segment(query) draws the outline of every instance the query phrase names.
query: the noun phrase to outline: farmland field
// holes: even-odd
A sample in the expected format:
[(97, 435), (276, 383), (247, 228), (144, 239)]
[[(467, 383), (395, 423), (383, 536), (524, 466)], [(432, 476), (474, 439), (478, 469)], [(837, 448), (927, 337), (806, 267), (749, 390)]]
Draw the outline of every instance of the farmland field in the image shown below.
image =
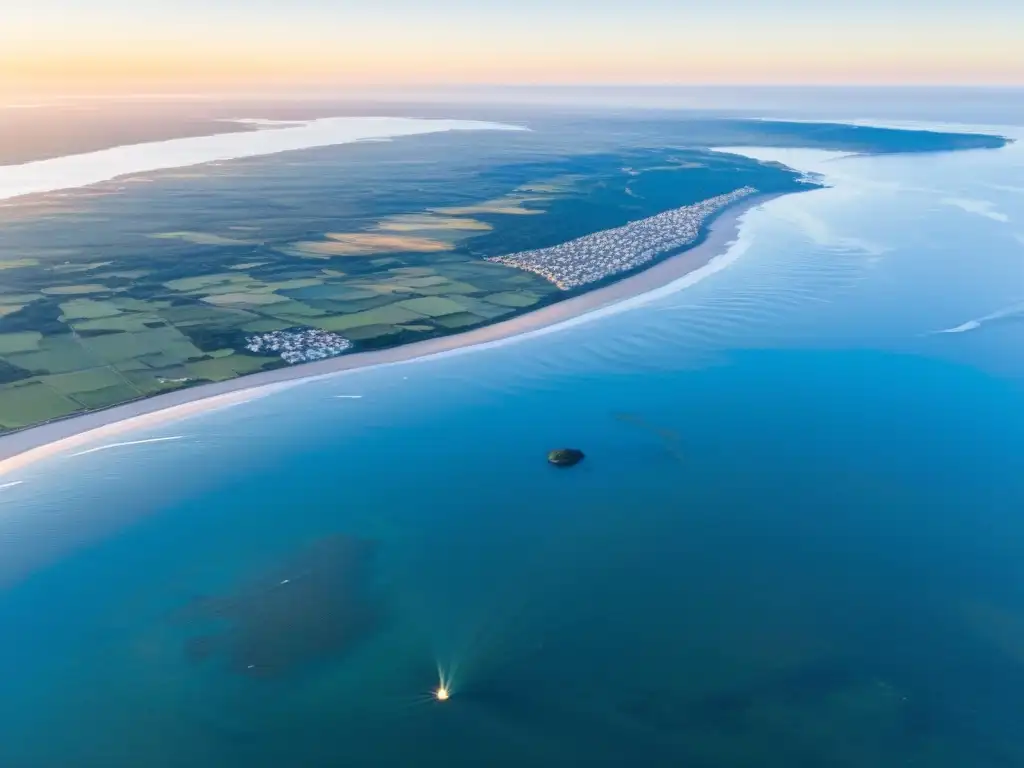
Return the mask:
[(0, 432), (164, 392), (289, 365), (278, 353), (247, 349), (253, 336), (318, 329), (348, 340), (352, 352), (387, 347), (459, 332), (526, 312), (567, 296), (541, 277), (487, 261), (486, 257), (549, 246), (751, 184), (765, 191), (785, 191), (797, 187), (792, 171), (698, 148), (647, 149), (643, 144), (665, 128), (657, 126), (621, 145), (621, 139), (597, 138), (585, 146), (568, 133), (466, 137), (440, 134), (392, 142), (324, 148), (123, 179), (65, 193), (14, 200), (0, 210)]

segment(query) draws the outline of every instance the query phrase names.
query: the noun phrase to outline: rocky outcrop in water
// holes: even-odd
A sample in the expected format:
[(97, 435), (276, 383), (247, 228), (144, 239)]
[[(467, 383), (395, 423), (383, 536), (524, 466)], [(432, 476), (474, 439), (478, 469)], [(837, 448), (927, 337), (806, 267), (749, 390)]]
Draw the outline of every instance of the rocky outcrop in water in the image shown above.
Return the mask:
[(548, 460), (550, 464), (559, 467), (570, 467), (575, 465), (584, 459), (584, 453), (580, 450), (572, 448), (554, 449), (548, 453)]

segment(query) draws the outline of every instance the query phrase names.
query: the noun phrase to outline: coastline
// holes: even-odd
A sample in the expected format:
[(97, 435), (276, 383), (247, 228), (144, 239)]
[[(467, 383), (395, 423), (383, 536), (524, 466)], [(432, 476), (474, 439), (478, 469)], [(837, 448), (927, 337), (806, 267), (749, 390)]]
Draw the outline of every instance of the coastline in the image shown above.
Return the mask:
[(507, 320), (465, 332), (381, 350), (368, 351), (244, 376), (227, 381), (201, 385), (34, 426), (0, 437), (0, 478), (46, 457), (131, 430), (146, 427), (245, 402), (313, 378), (374, 366), (398, 363), (509, 339), (578, 317), (671, 283), (703, 267), (725, 253), (738, 236), (741, 216), (771, 200), (788, 193), (757, 194), (723, 210), (709, 224), (700, 243), (614, 282)]

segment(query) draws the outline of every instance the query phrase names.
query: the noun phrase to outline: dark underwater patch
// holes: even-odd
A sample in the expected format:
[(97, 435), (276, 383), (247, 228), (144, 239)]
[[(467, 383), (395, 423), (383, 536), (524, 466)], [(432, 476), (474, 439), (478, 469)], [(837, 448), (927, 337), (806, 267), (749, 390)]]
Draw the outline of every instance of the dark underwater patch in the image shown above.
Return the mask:
[(182, 610), (180, 617), (194, 632), (184, 645), (185, 656), (196, 663), (212, 662), (238, 674), (256, 677), (276, 677), (293, 673), (315, 662), (342, 657), (379, 628), (381, 612), (370, 585), (376, 544), (338, 533), (318, 540), (234, 593), (196, 599)]

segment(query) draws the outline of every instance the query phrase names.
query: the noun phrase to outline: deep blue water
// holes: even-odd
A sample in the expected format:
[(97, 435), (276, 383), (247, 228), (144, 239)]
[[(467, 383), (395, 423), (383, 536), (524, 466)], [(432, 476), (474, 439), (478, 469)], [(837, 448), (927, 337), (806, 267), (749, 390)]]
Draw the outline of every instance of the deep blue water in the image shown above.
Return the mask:
[[(786, 156), (832, 174), (834, 188), (777, 200), (747, 218), (736, 263), (691, 287), (662, 294), (564, 329), (492, 348), (310, 382), (245, 404), (122, 439), (182, 435), (182, 440), (41, 461), (0, 493), (5, 578), (24, 573), (0, 597), (0, 765), (18, 768), (401, 765), (929, 766), (1024, 765), (1018, 714), (1024, 706), (1024, 390), (1013, 307), (1021, 301), (1024, 207), (1019, 181), (1024, 155), (1013, 147), (990, 153), (839, 160)], [(373, 540), (377, 546), (370, 587), (383, 618), (362, 641), (286, 675), (256, 679), (224, 670), (222, 655), (197, 664), (185, 657), (186, 632), (171, 617), (197, 596), (228, 594), (334, 532)], [(545, 452), (565, 444), (586, 450), (585, 462), (566, 472), (546, 466)], [(430, 702), (438, 664), (453, 675), (450, 702)], [(967, 333), (933, 333), (996, 314)], [(49, 551), (53, 564), (29, 569)]]

